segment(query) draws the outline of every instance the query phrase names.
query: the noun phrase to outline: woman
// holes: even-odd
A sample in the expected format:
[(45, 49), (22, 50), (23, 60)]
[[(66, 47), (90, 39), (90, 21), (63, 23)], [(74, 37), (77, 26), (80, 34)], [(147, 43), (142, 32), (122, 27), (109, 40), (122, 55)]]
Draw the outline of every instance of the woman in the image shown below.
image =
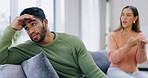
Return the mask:
[(137, 64), (140, 64), (146, 61), (147, 59), (146, 48), (146, 44), (147, 42), (145, 38), (145, 35), (141, 32), (139, 22), (139, 16), (137, 8), (136, 8), (133, 6), (127, 6), (122, 9), (122, 10), (120, 18), (120, 27), (112, 32), (109, 33), (108, 38), (108, 49), (109, 47), (108, 56), (109, 60), (111, 63), (111, 64), (107, 72), (108, 77), (111, 78), (137, 78), (148, 78), (148, 76), (146, 76), (146, 74), (139, 72), (138, 69)]

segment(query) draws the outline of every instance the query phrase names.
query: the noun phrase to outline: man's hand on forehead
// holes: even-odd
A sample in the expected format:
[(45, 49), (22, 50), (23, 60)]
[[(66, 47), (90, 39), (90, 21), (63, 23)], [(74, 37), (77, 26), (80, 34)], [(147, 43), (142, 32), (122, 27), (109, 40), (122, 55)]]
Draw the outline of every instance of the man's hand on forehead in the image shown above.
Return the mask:
[(24, 19), (22, 22), (22, 26), (25, 27), (27, 22), (27, 21), (31, 21), (33, 19), (26, 18), (28, 19)]
[(20, 16), (19, 16), (14, 19), (14, 20), (10, 25), (13, 29), (17, 31), (17, 30), (21, 30), (23, 27), (24, 29), (24, 27), (26, 24), (26, 22), (24, 21), (29, 20), (35, 20), (35, 17), (33, 15), (25, 14)]
[(34, 18), (34, 16), (29, 14), (25, 14), (20, 16), (24, 19), (30, 19)]
[(34, 19), (34, 17), (33, 16), (28, 14), (23, 14), (25, 15), (22, 15), (23, 20), (22, 23), (23, 28), (25, 26), (27, 21), (35, 20)]

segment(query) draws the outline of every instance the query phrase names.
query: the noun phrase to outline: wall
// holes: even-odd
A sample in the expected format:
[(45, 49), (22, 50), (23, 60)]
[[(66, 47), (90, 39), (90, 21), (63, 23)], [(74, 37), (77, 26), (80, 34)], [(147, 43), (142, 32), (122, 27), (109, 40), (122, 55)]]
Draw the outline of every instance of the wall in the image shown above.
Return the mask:
[(105, 0), (65, 0), (65, 32), (78, 36), (83, 41), (86, 46), (86, 48), (90, 51), (96, 51), (100, 50), (105, 49), (106, 45), (105, 44), (105, 30), (106, 32), (105, 20), (106, 2)]

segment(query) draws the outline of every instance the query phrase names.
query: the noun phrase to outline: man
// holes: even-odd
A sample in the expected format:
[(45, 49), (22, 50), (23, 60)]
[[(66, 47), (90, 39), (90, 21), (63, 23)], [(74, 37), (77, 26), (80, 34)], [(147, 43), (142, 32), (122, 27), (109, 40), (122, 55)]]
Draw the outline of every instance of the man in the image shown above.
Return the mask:
[[(55, 69), (60, 78), (79, 78), (83, 76), (83, 75), (87, 77), (88, 78), (106, 78), (105, 74), (98, 68), (88, 52), (87, 51), (82, 41), (76, 37), (65, 33), (61, 33), (51, 32), (48, 28), (48, 22), (42, 9), (37, 7), (32, 7), (24, 9), (21, 13), (20, 16), (16, 17), (14, 21), (10, 24), (4, 32), (0, 39), (0, 63), (3, 64), (7, 63), (14, 64), (19, 64), (37, 54), (40, 52), (44, 52), (48, 58)], [(10, 47), (10, 46), (12, 42), (11, 41), (16, 31), (22, 30), (23, 28), (25, 29), (31, 40), (29, 40), (24, 43), (18, 45), (14, 47)], [(68, 71), (70, 70), (71, 72)]]

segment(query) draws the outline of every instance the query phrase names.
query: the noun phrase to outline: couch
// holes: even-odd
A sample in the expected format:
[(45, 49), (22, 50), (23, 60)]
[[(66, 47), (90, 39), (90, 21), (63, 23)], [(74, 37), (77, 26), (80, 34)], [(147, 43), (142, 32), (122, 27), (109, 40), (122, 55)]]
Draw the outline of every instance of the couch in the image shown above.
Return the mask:
[(109, 66), (110, 64), (109, 59), (108, 61), (107, 51), (106, 50), (102, 50), (100, 51), (90, 52), (91, 55), (98, 67), (106, 74)]
[[(52, 66), (45, 55), (42, 53), (39, 54), (25, 61), (20, 65), (7, 64), (1, 65), (0, 66), (0, 78), (47, 78), (45, 77), (54, 78), (59, 78), (56, 73), (53, 73), (56, 71), (52, 70), (53, 68)], [(100, 51), (90, 52), (90, 53), (96, 64), (106, 75), (106, 73), (110, 64), (110, 62), (108, 60), (107, 56), (107, 52), (106, 50), (102, 50)], [(145, 70), (139, 70), (141, 71), (147, 74), (148, 74), (148, 70), (147, 69)], [(48, 73), (52, 73), (52, 75), (50, 74)], [(44, 72), (42, 71), (43, 69), (44, 71)], [(33, 60), (33, 64), (32, 62)]]
[(46, 56), (42, 51), (41, 53), (40, 53), (25, 61), (20, 64), (22, 65), (18, 65), (8, 64), (0, 65), (0, 78), (48, 78), (46, 77), (51, 78), (59, 78), (57, 74), (56, 72), (55, 74), (55, 70), (52, 69), (54, 69)]
[[(91, 55), (91, 54), (96, 64), (97, 64), (97, 65), (106, 75), (108, 68), (109, 67), (110, 63), (107, 56), (107, 51), (106, 50), (101, 50), (102, 51), (90, 52)], [(141, 74), (144, 73), (144, 74), (148, 74), (148, 66), (147, 66), (148, 65), (148, 60), (144, 63), (138, 65), (138, 69), (139, 69)], [(139, 77), (139, 75), (136, 75), (136, 77), (141, 78), (141, 77)], [(143, 72), (141, 73), (141, 72)]]
[[(0, 66), (0, 78), (47, 78), (45, 77), (54, 78), (59, 78), (53, 69), (52, 65), (51, 65), (46, 56), (44, 53), (39, 53), (41, 54), (38, 54), (35, 56), (25, 61), (20, 65), (7, 64), (1, 65)], [(98, 67), (105, 73), (106, 73), (108, 68), (110, 64), (110, 62), (108, 60), (107, 55), (107, 51), (103, 50), (102, 51), (96, 52), (90, 52), (90, 53)], [(52, 72), (52, 76), (51, 74)], [(45, 71), (42, 71), (43, 70)]]

